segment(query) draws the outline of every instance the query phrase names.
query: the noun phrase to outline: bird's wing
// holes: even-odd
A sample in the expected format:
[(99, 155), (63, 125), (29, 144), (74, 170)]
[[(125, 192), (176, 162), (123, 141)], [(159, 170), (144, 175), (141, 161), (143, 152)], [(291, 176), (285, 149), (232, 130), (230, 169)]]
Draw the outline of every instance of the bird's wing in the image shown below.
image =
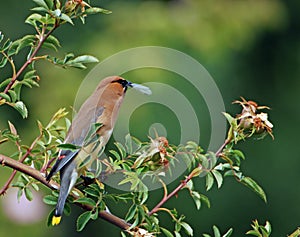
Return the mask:
[(78, 154), (79, 150), (75, 151), (65, 150), (61, 150), (59, 154), (58, 159), (57, 158), (56, 162), (47, 176), (46, 179), (47, 180), (49, 181), (54, 174), (59, 171), (67, 164), (73, 160), (77, 154)]
[[(65, 143), (67, 143), (79, 146), (83, 146), (86, 137), (92, 125), (96, 123), (98, 118), (103, 114), (104, 107), (93, 108), (89, 103), (89, 98), (82, 106), (78, 113), (74, 119), (66, 137)], [(56, 162), (45, 179), (50, 180), (53, 175), (64, 167), (75, 158), (78, 153), (79, 153), (80, 149), (74, 151), (68, 150), (60, 150), (57, 161)]]

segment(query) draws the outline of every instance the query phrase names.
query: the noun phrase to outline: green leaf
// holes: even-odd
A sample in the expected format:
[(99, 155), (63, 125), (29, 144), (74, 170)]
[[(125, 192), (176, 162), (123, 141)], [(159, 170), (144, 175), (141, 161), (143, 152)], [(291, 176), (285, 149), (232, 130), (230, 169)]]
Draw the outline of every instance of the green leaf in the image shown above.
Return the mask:
[(78, 232), (82, 231), (88, 222), (91, 218), (92, 213), (89, 211), (83, 213), (78, 217), (76, 225), (77, 226), (77, 230)]
[(172, 233), (168, 230), (162, 227), (160, 227), (160, 229), (165, 236), (170, 237), (174, 237)]
[(126, 157), (127, 153), (126, 155), (126, 150), (124, 146), (120, 143), (119, 142), (115, 142), (115, 145), (119, 151), (119, 152), (121, 155), (121, 157), (122, 159)]
[(193, 177), (199, 176), (202, 172), (202, 168), (201, 167), (197, 167), (189, 174)]
[(32, 191), (28, 188), (26, 188), (24, 189), (25, 195), (25, 197), (28, 199), (26, 200), (32, 201), (33, 199), (33, 195)]
[(100, 61), (96, 58), (96, 57), (88, 55), (83, 55), (79, 56), (73, 59), (72, 62), (75, 63), (95, 63)]
[(86, 9), (84, 13), (87, 14), (96, 14), (98, 13), (109, 14), (113, 13), (111, 11), (106, 9), (96, 7), (92, 7), (87, 9)]
[(23, 183), (25, 182), (19, 181), (15, 182), (12, 186), (14, 187), (23, 188), (27, 185)]
[(218, 227), (214, 225), (213, 227), (214, 237), (221, 237), (220, 231), (219, 231)]
[(67, 143), (62, 143), (64, 144), (59, 144), (57, 147), (63, 150), (77, 151), (77, 150), (81, 148), (82, 147), (73, 144)]
[(128, 154), (132, 154), (133, 152), (132, 140), (130, 134), (127, 134), (125, 137), (125, 144), (126, 150)]
[(6, 87), (10, 82), (12, 79), (10, 78), (8, 78), (6, 79), (0, 83), (0, 88)]
[(28, 111), (25, 105), (22, 101), (19, 101), (13, 104), (11, 104), (13, 108), (14, 108), (20, 113), (23, 118), (27, 118), (28, 116)]
[(51, 0), (45, 0), (43, 1), (47, 4), (48, 8), (48, 9), (52, 9), (53, 5), (53, 2), (55, 1)]
[(262, 236), (258, 231), (254, 230), (249, 230), (251, 231), (247, 231), (246, 234), (249, 235), (253, 235), (258, 237), (262, 237)]
[(191, 194), (197, 209), (198, 210), (200, 209), (201, 205), (201, 195), (196, 191), (192, 191)]
[(46, 8), (42, 7), (35, 7), (30, 10), (32, 11), (38, 12), (45, 13), (43, 12), (48, 12), (48, 10)]
[(9, 48), (12, 43), (12, 41), (8, 39), (6, 41), (1, 48), (1, 51), (5, 51)]
[(17, 50), (20, 43), (20, 40), (17, 40), (13, 42), (9, 48), (7, 53), (8, 57), (9, 57), (17, 53)]
[(29, 180), (28, 176), (22, 173), (19, 177), (20, 180), (25, 183), (28, 184), (30, 180)]
[(0, 68), (6, 67), (4, 66), (7, 64), (8, 58), (3, 56), (0, 62)]
[(35, 191), (39, 191), (39, 187), (36, 183), (32, 183), (31, 185), (32, 187)]
[(96, 203), (93, 199), (85, 197), (84, 197), (77, 199), (73, 202), (78, 203), (80, 203), (84, 205), (88, 205), (94, 207), (96, 206)]
[(71, 208), (69, 204), (69, 203), (66, 202), (64, 208), (64, 210), (63, 211), (66, 216), (69, 216), (71, 213)]
[(42, 130), (44, 141), (45, 139), (45, 145), (49, 145), (50, 144), (52, 140), (52, 136), (50, 132), (51, 131), (47, 131), (49, 130), (43, 128)]
[(133, 204), (129, 209), (125, 217), (125, 220), (128, 221), (129, 221), (134, 218), (134, 217), (137, 212), (137, 205), (135, 204)]
[(50, 227), (52, 226), (52, 219), (55, 213), (55, 209), (53, 209), (49, 214), (47, 218), (47, 226)]
[(126, 237), (126, 235), (122, 230), (121, 235), (122, 237)]
[(265, 228), (268, 233), (271, 233), (272, 230), (271, 225), (269, 221), (266, 221), (266, 223)]
[(217, 182), (218, 189), (219, 188), (221, 187), (223, 182), (223, 178), (221, 174), (221, 173), (216, 170), (213, 170), (211, 171)]
[(53, 35), (49, 35), (47, 39), (46, 38), (46, 42), (48, 42), (52, 44), (56, 47), (58, 48), (61, 47), (59, 40), (54, 36)]
[(85, 157), (84, 158), (80, 164), (79, 164), (78, 168), (80, 169), (86, 167), (92, 160), (92, 156), (90, 155), (88, 155)]
[(200, 196), (201, 201), (205, 203), (206, 204), (209, 209), (211, 205), (208, 197), (202, 194)]
[(14, 102), (16, 101), (18, 97), (15, 91), (13, 90), (8, 90), (8, 92), (11, 98), (11, 101)]
[(230, 237), (232, 235), (233, 231), (233, 229), (231, 228), (221, 237)]
[(121, 160), (121, 158), (118, 152), (114, 150), (109, 150), (109, 154), (110, 152), (114, 157), (115, 158), (118, 160)]
[(63, 62), (63, 64), (67, 63), (69, 61), (74, 58), (74, 54), (73, 53), (69, 53), (65, 55)]
[(0, 93), (0, 97), (1, 97), (7, 101), (10, 102), (11, 100), (10, 96), (2, 92)]
[(95, 170), (95, 177), (99, 177), (101, 175), (102, 169), (102, 162), (98, 159), (95, 160), (96, 165)]
[(44, 0), (33, 0), (37, 5), (44, 8), (49, 10), (49, 8), (47, 4)]
[(98, 216), (99, 212), (97, 208), (96, 209), (92, 211), (91, 219), (94, 220), (98, 219)]
[(240, 180), (240, 182), (249, 188), (256, 193), (262, 198), (264, 202), (268, 202), (267, 201), (266, 195), (264, 191), (252, 178), (248, 177), (242, 177)]
[(233, 125), (231, 124), (236, 122), (236, 119), (232, 117), (229, 113), (223, 112), (223, 114), (227, 120), (230, 125)]
[(208, 174), (207, 172), (206, 179), (206, 190), (208, 191), (212, 188), (214, 181), (213, 175), (209, 172)]
[(232, 152), (240, 158), (243, 158), (241, 159), (245, 160), (245, 157), (242, 151), (238, 150), (232, 150)]
[(35, 36), (33, 35), (27, 35), (22, 38), (13, 42), (8, 52), (9, 57), (10, 56), (14, 54), (18, 54), (20, 50), (26, 47), (31, 46), (29, 47), (33, 46), (35, 41), (37, 40)]
[(89, 195), (94, 197), (99, 198), (101, 194), (100, 192), (92, 188), (91, 188), (87, 187), (89, 188), (84, 189), (84, 192)]
[(19, 203), (20, 201), (21, 196), (22, 198), (23, 193), (23, 189), (19, 189), (17, 193), (17, 199)]
[(44, 197), (43, 200), (44, 203), (50, 205), (56, 205), (57, 203), (58, 198), (52, 195), (48, 195)]
[(175, 237), (181, 237), (181, 234), (176, 231), (174, 231)]
[(28, 17), (27, 18), (25, 21), (25, 23), (29, 24), (35, 27), (37, 27), (36, 21), (41, 21), (42, 17), (43, 16), (37, 13), (34, 13), (32, 14)]
[(193, 230), (189, 224), (185, 222), (181, 222), (180, 224), (184, 229), (189, 236), (193, 236)]
[(71, 24), (71, 25), (75, 25), (74, 24), (71, 18), (67, 15), (63, 13), (58, 17), (61, 19)]
[(10, 130), (11, 133), (16, 136), (18, 135), (17, 131), (14, 125), (13, 126), (13, 122), (12, 124), (9, 120), (8, 123)]
[(208, 169), (212, 169), (216, 164), (217, 162), (217, 158), (215, 154), (216, 153), (210, 152), (209, 151), (206, 155), (207, 159), (209, 163)]
[(23, 84), (30, 88), (32, 88), (32, 86), (33, 86), (39, 87), (39, 85), (35, 80), (31, 79), (25, 79), (21, 81), (21, 84)]
[(31, 70), (27, 72), (26, 73), (23, 78), (24, 79), (29, 79), (37, 77), (36, 76), (36, 70)]

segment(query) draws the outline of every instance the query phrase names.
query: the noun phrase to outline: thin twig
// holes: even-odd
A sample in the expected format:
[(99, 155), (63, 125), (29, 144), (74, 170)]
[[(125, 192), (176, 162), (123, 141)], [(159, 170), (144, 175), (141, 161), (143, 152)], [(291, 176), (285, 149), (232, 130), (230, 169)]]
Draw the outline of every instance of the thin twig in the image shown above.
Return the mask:
[[(0, 163), (2, 166), (6, 166), (23, 173), (30, 176), (36, 180), (40, 182), (47, 187), (53, 190), (55, 190), (59, 189), (59, 184), (51, 180), (50, 182), (46, 181), (46, 180), (42, 173), (35, 169), (11, 158), (4, 155), (0, 154)], [(124, 230), (127, 230), (131, 225), (122, 219), (116, 216), (109, 212), (105, 211), (100, 211), (102, 212), (99, 212), (98, 216), (103, 219)], [(77, 202), (73, 203), (88, 211), (93, 209), (93, 207), (88, 205), (83, 205)], [(79, 197), (72, 193), (71, 191), (70, 195), (71, 195), (76, 199)]]
[[(167, 202), (170, 198), (174, 196), (187, 185), (187, 184), (194, 176), (192, 171), (172, 192), (167, 195), (166, 196), (167, 190), (166, 192), (166, 188), (164, 185), (164, 196), (161, 200), (152, 210), (148, 212), (148, 215), (152, 215), (161, 209), (161, 206)], [(224, 143), (223, 143), (215, 154), (218, 158), (222, 153), (222, 152), (226, 145), (228, 145), (231, 141), (231, 140), (227, 138)]]
[[(18, 71), (16, 74), (15, 72), (11, 80), (6, 87), (3, 92), (4, 93), (6, 94), (12, 87), (16, 81), (17, 79), (24, 71), (34, 60), (36, 55), (42, 46), (45, 41), (53, 32), (53, 31), (59, 27), (59, 24), (56, 22), (53, 27), (53, 28), (48, 31), (47, 34), (44, 35), (44, 31), (45, 29), (43, 27), (43, 32), (42, 32), (37, 45), (35, 49), (31, 55), (23, 65)], [(2, 99), (1, 95), (0, 97), (0, 101)]]
[[(17, 171), (18, 170), (14, 169), (11, 175), (0, 191), (0, 196), (5, 194), (10, 185), (14, 178), (17, 172)], [(36, 144), (41, 137), (41, 135), (39, 135), (32, 143), (30, 147), (28, 148), (26, 152), (19, 161), (21, 163), (23, 163), (25, 160), (30, 154)]]
[(160, 209), (163, 204), (167, 202), (170, 198), (176, 195), (180, 190), (184, 188), (189, 181), (194, 177), (192, 176), (194, 175), (190, 174), (184, 179), (186, 180), (181, 181), (180, 185), (179, 185), (170, 193), (166, 196), (164, 194), (164, 196), (160, 202), (149, 212), (148, 211), (148, 215), (151, 215), (155, 213)]

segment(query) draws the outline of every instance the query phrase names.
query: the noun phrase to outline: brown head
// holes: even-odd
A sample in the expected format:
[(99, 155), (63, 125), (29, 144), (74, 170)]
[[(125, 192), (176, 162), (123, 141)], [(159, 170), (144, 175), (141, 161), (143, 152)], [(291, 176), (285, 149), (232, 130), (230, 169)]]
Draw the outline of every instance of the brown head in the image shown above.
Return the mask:
[(69, 135), (67, 140), (74, 142), (80, 146), (82, 142), (92, 123), (99, 123), (103, 124), (102, 128), (98, 131), (103, 134), (100, 134), (108, 139), (109, 138), (112, 130), (116, 121), (119, 110), (128, 87), (129, 85), (131, 88), (132, 83), (118, 76), (110, 76), (100, 81), (100, 82), (92, 94), (83, 104), (74, 119), (72, 123), (71, 129), (69, 131)]

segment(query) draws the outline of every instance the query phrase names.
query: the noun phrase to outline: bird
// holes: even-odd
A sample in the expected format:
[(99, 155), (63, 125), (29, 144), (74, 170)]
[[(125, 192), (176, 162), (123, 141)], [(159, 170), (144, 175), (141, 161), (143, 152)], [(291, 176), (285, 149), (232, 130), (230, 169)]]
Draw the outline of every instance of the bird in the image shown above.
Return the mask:
[[(151, 94), (151, 90), (145, 86), (133, 83), (119, 76), (110, 76), (100, 81), (94, 92), (93, 92), (82, 105), (74, 118), (66, 135), (64, 142), (66, 144), (71, 144), (79, 148), (77, 149), (63, 149), (59, 150), (58, 157), (46, 178), (49, 182), (53, 175), (59, 172), (60, 174), (60, 186), (58, 199), (52, 219), (52, 225), (54, 226), (60, 224), (65, 203), (68, 195), (74, 186), (79, 176), (83, 174), (85, 170), (89, 169), (93, 161), (98, 158), (98, 157), (110, 138), (122, 103), (128, 87), (134, 88), (145, 94)], [(82, 162), (85, 165), (82, 167)]]

